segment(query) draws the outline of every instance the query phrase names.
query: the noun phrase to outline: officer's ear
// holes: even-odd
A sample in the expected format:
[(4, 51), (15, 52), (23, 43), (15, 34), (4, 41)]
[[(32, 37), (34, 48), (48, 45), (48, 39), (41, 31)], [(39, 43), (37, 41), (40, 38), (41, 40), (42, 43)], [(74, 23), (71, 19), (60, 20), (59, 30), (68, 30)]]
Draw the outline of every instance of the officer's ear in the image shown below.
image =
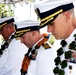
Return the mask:
[(36, 31), (32, 31), (32, 36), (35, 36), (36, 35)]
[(67, 11), (63, 13), (64, 17), (65, 15), (66, 21), (70, 19), (70, 13)]

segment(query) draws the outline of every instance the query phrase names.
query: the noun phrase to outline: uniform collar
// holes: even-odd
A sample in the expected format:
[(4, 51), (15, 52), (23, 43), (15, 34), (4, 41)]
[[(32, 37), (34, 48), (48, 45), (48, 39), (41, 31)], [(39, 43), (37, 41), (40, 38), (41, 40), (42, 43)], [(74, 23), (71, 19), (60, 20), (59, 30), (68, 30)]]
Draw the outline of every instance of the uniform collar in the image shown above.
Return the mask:
[(44, 39), (44, 38), (43, 36), (40, 40), (33, 45), (32, 49), (35, 49), (35, 47), (40, 41)]
[(9, 40), (14, 38), (15, 37), (12, 38), (13, 35), (14, 37), (14, 33), (16, 32), (13, 32), (8, 39), (9, 39)]
[(68, 43), (69, 43), (75, 39), (73, 37), (75, 33), (76, 35), (76, 29), (74, 29), (74, 30), (71, 34), (67, 39), (64, 40)]

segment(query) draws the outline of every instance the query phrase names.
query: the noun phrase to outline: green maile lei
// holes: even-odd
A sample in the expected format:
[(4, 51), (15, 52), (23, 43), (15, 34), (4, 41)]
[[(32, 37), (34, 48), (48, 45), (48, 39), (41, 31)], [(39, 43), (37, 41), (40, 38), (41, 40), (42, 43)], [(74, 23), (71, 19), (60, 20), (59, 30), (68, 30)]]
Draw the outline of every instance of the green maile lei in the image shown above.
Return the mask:
[[(60, 47), (57, 51), (57, 56), (54, 60), (56, 66), (53, 70), (54, 74), (59, 75), (65, 75), (65, 71), (63, 70), (67, 67), (68, 63), (67, 65), (67, 60), (66, 59), (70, 59), (71, 57), (71, 50), (73, 50), (75, 50), (76, 52), (76, 34), (74, 34), (74, 36), (75, 40), (70, 43), (68, 48), (71, 49), (67, 51), (64, 51), (63, 49), (67, 44), (68, 43), (64, 40), (61, 41), (61, 46), (63, 47)], [(61, 61), (61, 56), (64, 54), (65, 55), (65, 60)], [(61, 68), (57, 67), (60, 65)]]

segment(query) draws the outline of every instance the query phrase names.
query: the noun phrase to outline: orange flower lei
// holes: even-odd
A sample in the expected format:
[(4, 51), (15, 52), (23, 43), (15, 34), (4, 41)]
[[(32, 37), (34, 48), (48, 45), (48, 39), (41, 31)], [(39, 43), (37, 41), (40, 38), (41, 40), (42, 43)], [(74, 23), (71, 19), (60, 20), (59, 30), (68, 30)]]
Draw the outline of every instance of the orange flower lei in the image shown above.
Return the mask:
[[(28, 67), (30, 63), (30, 60), (34, 60), (30, 58), (32, 57), (29, 56), (29, 54), (32, 50), (32, 48), (29, 48), (28, 52), (26, 53), (22, 63), (21, 75), (25, 75), (27, 72)], [(37, 49), (48, 40), (49, 36), (48, 35), (44, 33), (44, 34), (41, 35), (44, 37), (35, 47), (35, 49)], [(33, 53), (32, 55), (34, 55)], [(35, 50), (34, 49), (34, 51), (35, 51)]]
[(45, 34), (45, 33), (41, 35), (45, 38), (41, 40), (37, 45), (39, 47), (47, 41), (49, 37), (48, 34)]

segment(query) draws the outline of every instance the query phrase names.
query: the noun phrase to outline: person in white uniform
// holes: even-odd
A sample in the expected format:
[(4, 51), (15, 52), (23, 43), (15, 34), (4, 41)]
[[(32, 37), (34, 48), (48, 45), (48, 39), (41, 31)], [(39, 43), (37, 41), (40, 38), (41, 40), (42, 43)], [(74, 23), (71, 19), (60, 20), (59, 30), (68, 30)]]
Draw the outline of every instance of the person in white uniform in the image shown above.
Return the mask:
[[(4, 38), (4, 41), (1, 47), (0, 52), (0, 75), (20, 75), (20, 71), (22, 63), (24, 56), (27, 51), (27, 47), (23, 44), (19, 41), (21, 40), (16, 40), (14, 37), (15, 30), (14, 19), (13, 17), (7, 17), (0, 19), (0, 35), (1, 33)], [(6, 43), (7, 42), (9, 43)]]
[(76, 75), (76, 70), (75, 72), (76, 68), (76, 23), (74, 9), (73, 1), (75, 0), (64, 0), (66, 1), (60, 0), (56, 0), (54, 1), (47, 1), (43, 3), (39, 4), (35, 4), (34, 6), (38, 16), (40, 19), (40, 28), (42, 28), (46, 26), (47, 26), (47, 31), (52, 33), (55, 37), (56, 39), (60, 39), (62, 40), (60, 44), (61, 44), (61, 46), (57, 51), (57, 56), (54, 60), (55, 64), (56, 67), (53, 70), (54, 74), (57, 75)]
[(48, 41), (49, 37), (49, 35), (44, 33), (45, 34), (40, 34), (39, 28), (39, 24), (41, 24), (37, 21), (30, 20), (26, 20), (26, 21), (18, 23), (16, 24), (18, 24), (15, 35), (16, 38), (20, 38), (21, 42), (25, 44), (29, 49), (25, 56), (25, 57), (23, 61), (21, 72), (21, 75), (54, 75), (54, 73), (52, 71), (55, 66), (54, 61), (55, 56), (56, 58), (56, 51), (52, 49), (52, 48), (47, 41)]

